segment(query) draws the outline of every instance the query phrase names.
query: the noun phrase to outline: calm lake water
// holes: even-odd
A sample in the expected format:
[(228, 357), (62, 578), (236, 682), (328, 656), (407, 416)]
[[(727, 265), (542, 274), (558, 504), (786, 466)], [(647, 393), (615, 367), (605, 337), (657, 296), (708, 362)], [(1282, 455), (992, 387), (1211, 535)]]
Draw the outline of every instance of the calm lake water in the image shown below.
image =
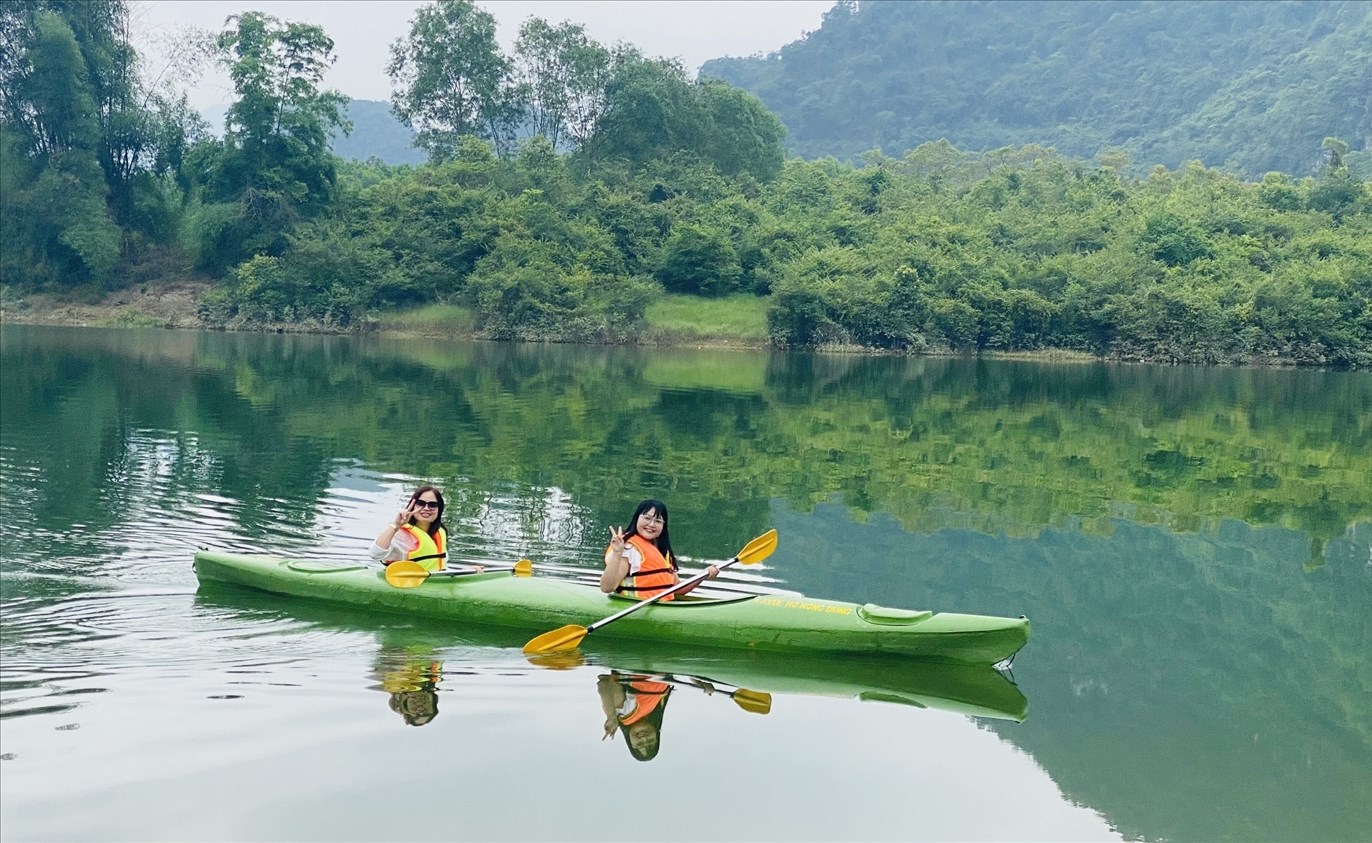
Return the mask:
[[(0, 589), (0, 832), (8, 840), (1367, 840), (1372, 813), (1372, 374), (626, 349), (8, 326), (0, 334), (0, 523), (4, 524)], [(744, 586), (909, 608), (1030, 616), (1035, 632), (1009, 676), (906, 663), (819, 662), (630, 648), (588, 638), (580, 664), (532, 665), (518, 649), (527, 636), (199, 587), (190, 560), (200, 546), (353, 561), (420, 481), (441, 483), (457, 556), (596, 569), (609, 525), (623, 523), (640, 497), (662, 497), (671, 507), (673, 540), (689, 567), (728, 556), (773, 526), (781, 545), (760, 569), (726, 575)], [(602, 694), (636, 670), (668, 675), (657, 756), (637, 761), (621, 732), (607, 733)], [(734, 687), (772, 694), (765, 711), (729, 695)]]

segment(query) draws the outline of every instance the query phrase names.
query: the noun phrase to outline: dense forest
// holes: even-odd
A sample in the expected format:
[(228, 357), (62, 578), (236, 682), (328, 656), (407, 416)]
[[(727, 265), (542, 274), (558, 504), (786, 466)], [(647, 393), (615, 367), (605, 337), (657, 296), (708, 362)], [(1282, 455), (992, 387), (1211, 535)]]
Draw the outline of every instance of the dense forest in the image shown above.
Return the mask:
[(1332, 135), (1348, 139), (1363, 157), (1372, 134), (1372, 4), (1361, 2), (1234, 0), (1222, 3), (1149, 0), (1058, 0), (1007, 2), (844, 0), (827, 13), (819, 30), (764, 57), (714, 59), (700, 72), (756, 93), (788, 126), (790, 151), (805, 157), (831, 155), (849, 160), (874, 147), (896, 156), (923, 143), (946, 139), (960, 149), (983, 150), (1034, 143), (1088, 159), (1108, 148), (1123, 148), (1144, 173), (1156, 163), (1173, 169), (1192, 159), (1257, 178), (1272, 170), (1303, 176), (1317, 171), (1322, 138)]
[[(365, 330), (378, 314), (439, 305), (465, 314), (477, 337), (631, 343), (643, 334), (648, 305), (665, 297), (764, 308), (771, 341), (778, 346), (854, 346), (908, 352), (1069, 349), (1116, 358), (1209, 362), (1268, 361), (1361, 366), (1372, 363), (1372, 190), (1349, 169), (1350, 143), (1323, 136), (1315, 175), (1264, 174), (1258, 182), (1195, 162), (1135, 175), (1123, 149), (1108, 149), (1090, 162), (1031, 143), (972, 154), (944, 141), (922, 144), (897, 157), (870, 151), (858, 162), (786, 160), (783, 123), (755, 96), (716, 79), (691, 80), (681, 64), (594, 42), (579, 25), (528, 19), (509, 56), (496, 43), (494, 18), (466, 0), (422, 6), (392, 50), (393, 109), (429, 158), (415, 167), (339, 160), (329, 138), (349, 128), (343, 95), (319, 88), (334, 45), (322, 29), (251, 12), (231, 19), (213, 47), (236, 85), (222, 135), (214, 135), (175, 92), (147, 86), (129, 41), (127, 3), (30, 0), (0, 5), (0, 119), (4, 227), (0, 266), (6, 288), (90, 294), (190, 273), (216, 280), (199, 309), (206, 326)], [(839, 5), (830, 16), (861, 17), (869, 9)]]

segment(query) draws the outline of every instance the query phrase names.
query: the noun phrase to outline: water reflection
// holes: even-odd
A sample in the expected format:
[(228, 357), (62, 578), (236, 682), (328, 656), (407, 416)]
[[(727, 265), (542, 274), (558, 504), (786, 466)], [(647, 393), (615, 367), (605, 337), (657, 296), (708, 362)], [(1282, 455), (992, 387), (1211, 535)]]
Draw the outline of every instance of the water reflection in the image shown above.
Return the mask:
[(605, 715), (604, 736), (611, 739), (618, 731), (623, 737), (630, 756), (639, 761), (649, 761), (656, 757), (661, 747), (662, 725), (669, 699), (674, 690), (673, 685), (656, 677), (612, 671), (597, 678), (597, 688), (602, 709)]
[[(394, 743), (458, 728), (483, 680), (502, 713), (529, 700), (520, 734), (486, 755), (463, 756), (486, 775), (511, 750), (547, 758), (532, 732), (596, 741), (601, 674), (686, 676), (776, 694), (768, 719), (746, 717), (695, 689), (674, 685), (667, 745), (649, 769), (656, 776), (709, 744), (687, 740), (706, 716), (731, 716), (760, 750), (745, 763), (785, 762), (771, 729), (820, 697), (873, 701), (845, 729), (895, 721), (913, 731), (934, 722), (898, 705), (950, 710), (978, 718), (978, 734), (1014, 744), (1016, 758), (1043, 766), (1070, 802), (1102, 811), (1132, 838), (1356, 840), (1371, 826), (1372, 652), (1372, 375), (1365, 373), (676, 352), (138, 331), (46, 330), (6, 325), (0, 336), (0, 602), (0, 704), (8, 753), (52, 770), (6, 769), (6, 807), (22, 793), (61, 793), (70, 752), (84, 752), (92, 780), (114, 779), (172, 720), (126, 729), (133, 700), (215, 701), (187, 723), (186, 752), (214, 758), (214, 735), (233, 732), (267, 756), (284, 733), (244, 714), (244, 696), (271, 710), (272, 727), (308, 694), (386, 732), (377, 757), (393, 758)], [(1027, 724), (1024, 694), (1003, 676), (950, 675), (898, 666), (769, 664), (683, 652), (633, 652), (591, 638), (586, 663), (537, 670), (514, 652), (440, 625), (419, 641), (389, 638), (396, 618), (317, 625), (299, 604), (253, 610), (196, 596), (189, 556), (199, 546), (355, 561), (407, 489), (432, 480), (449, 493), (454, 554), (475, 559), (532, 558), (592, 571), (626, 503), (650, 494), (672, 500), (680, 546), (721, 559), (770, 526), (788, 538), (759, 575), (775, 585), (849, 601), (1033, 617), (1037, 628), (1015, 675), (1036, 706)], [(391, 694), (427, 694), (425, 667), (438, 662), (431, 686), (443, 714), (419, 733), (390, 707)], [(628, 757), (569, 744), (568, 763), (635, 764)], [(574, 685), (578, 726), (543, 691)], [(317, 779), (309, 753), (274, 757)], [(236, 759), (196, 782), (215, 792)], [(99, 724), (127, 741), (101, 755)], [(416, 643), (433, 649), (408, 665), (398, 649)], [(810, 769), (785, 783), (793, 791), (815, 780)], [(302, 663), (329, 674), (298, 682)], [(867, 763), (844, 747), (830, 761)], [(42, 828), (48, 814), (32, 810), (28, 829)], [(190, 818), (184, 837), (206, 835)], [(995, 770), (977, 766), (978, 788)]]
[[(361, 635), (377, 641), (368, 687), (388, 694), (388, 707), (413, 726), (434, 721), (438, 711), (438, 696), (457, 686), (453, 681), (495, 666), (507, 676), (550, 671), (594, 675), (599, 701), (618, 717), (616, 729), (648, 718), (659, 724), (665, 700), (675, 690), (721, 697), (746, 713), (764, 714), (787, 705), (785, 698), (799, 696), (838, 698), (950, 712), (973, 717), (1022, 723), (1028, 715), (1028, 700), (1007, 674), (989, 667), (919, 662), (907, 659), (848, 657), (841, 659), (817, 655), (740, 652), (662, 643), (588, 638), (580, 650), (527, 656), (512, 645), (508, 629), (463, 625), (417, 617), (398, 622), (396, 616), (207, 583), (196, 592), (196, 604), (238, 614), (254, 624), (290, 619), (314, 630)], [(460, 653), (463, 661), (454, 669), (453, 653)]]
[(374, 677), (378, 683), (370, 687), (387, 693), (389, 708), (400, 715), (406, 724), (412, 726), (424, 726), (438, 716), (438, 688), (442, 678), (442, 663), (435, 649), (424, 645), (410, 646), (383, 646), (379, 649), (376, 659)]
[(744, 711), (765, 715), (771, 711), (772, 696), (765, 692), (717, 684), (703, 677), (637, 673), (612, 670), (598, 675), (596, 686), (605, 720), (603, 725), (605, 738), (613, 738), (617, 732), (622, 735), (630, 756), (639, 761), (648, 761), (656, 757), (661, 747), (662, 725), (670, 695), (678, 688), (692, 688), (711, 696), (718, 694), (732, 700)]

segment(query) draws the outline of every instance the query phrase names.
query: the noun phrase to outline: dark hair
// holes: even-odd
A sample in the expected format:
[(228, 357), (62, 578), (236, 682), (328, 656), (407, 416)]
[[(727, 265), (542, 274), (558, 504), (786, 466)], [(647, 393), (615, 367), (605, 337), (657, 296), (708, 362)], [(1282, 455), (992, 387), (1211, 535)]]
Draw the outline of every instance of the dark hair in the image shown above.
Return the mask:
[[(442, 516), (445, 509), (445, 500), (443, 495), (437, 487), (425, 484), (419, 487), (411, 494), (409, 501), (410, 506), (414, 506), (420, 495), (427, 491), (432, 491), (436, 496), (438, 503), (438, 509), (436, 517), (429, 527), (428, 534), (432, 537), (436, 537), (439, 529), (443, 528)], [(412, 525), (416, 525), (415, 517), (411, 516), (408, 523)]]
[(390, 708), (401, 715), (408, 726), (422, 726), (432, 721), (438, 715), (438, 697), (431, 684), (426, 682), (421, 689), (391, 693), (388, 703)]
[(639, 503), (630, 520), (625, 536), (626, 540), (637, 534), (637, 522), (640, 516), (650, 510), (655, 511), (663, 520), (662, 529), (656, 540), (652, 542), (671, 566), (674, 571), (678, 569), (678, 565), (671, 547), (669, 532), (669, 519), (666, 504), (658, 500), (648, 499)]
[(650, 761), (659, 753), (661, 746), (661, 737), (662, 723), (666, 705), (673, 689), (669, 687), (663, 694), (660, 702), (655, 709), (637, 723), (650, 724), (657, 739), (652, 747), (646, 750), (641, 750), (635, 747), (629, 736), (630, 726), (621, 723), (620, 728), (625, 740), (626, 746), (631, 756), (637, 761)]

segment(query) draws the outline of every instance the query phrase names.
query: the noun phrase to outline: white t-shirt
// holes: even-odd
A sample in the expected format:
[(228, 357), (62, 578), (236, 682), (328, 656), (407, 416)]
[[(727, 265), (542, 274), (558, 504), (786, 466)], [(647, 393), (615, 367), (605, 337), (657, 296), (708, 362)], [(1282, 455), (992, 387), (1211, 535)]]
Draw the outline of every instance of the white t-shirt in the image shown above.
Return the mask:
[(369, 558), (375, 562), (387, 562), (403, 560), (407, 558), (409, 551), (399, 537), (399, 530), (392, 540), (388, 548), (378, 547), (374, 541), (369, 547)]
[(641, 570), (644, 560), (642, 552), (632, 543), (626, 543), (625, 548), (625, 553), (628, 557), (629, 563), (629, 576), (633, 576)]

